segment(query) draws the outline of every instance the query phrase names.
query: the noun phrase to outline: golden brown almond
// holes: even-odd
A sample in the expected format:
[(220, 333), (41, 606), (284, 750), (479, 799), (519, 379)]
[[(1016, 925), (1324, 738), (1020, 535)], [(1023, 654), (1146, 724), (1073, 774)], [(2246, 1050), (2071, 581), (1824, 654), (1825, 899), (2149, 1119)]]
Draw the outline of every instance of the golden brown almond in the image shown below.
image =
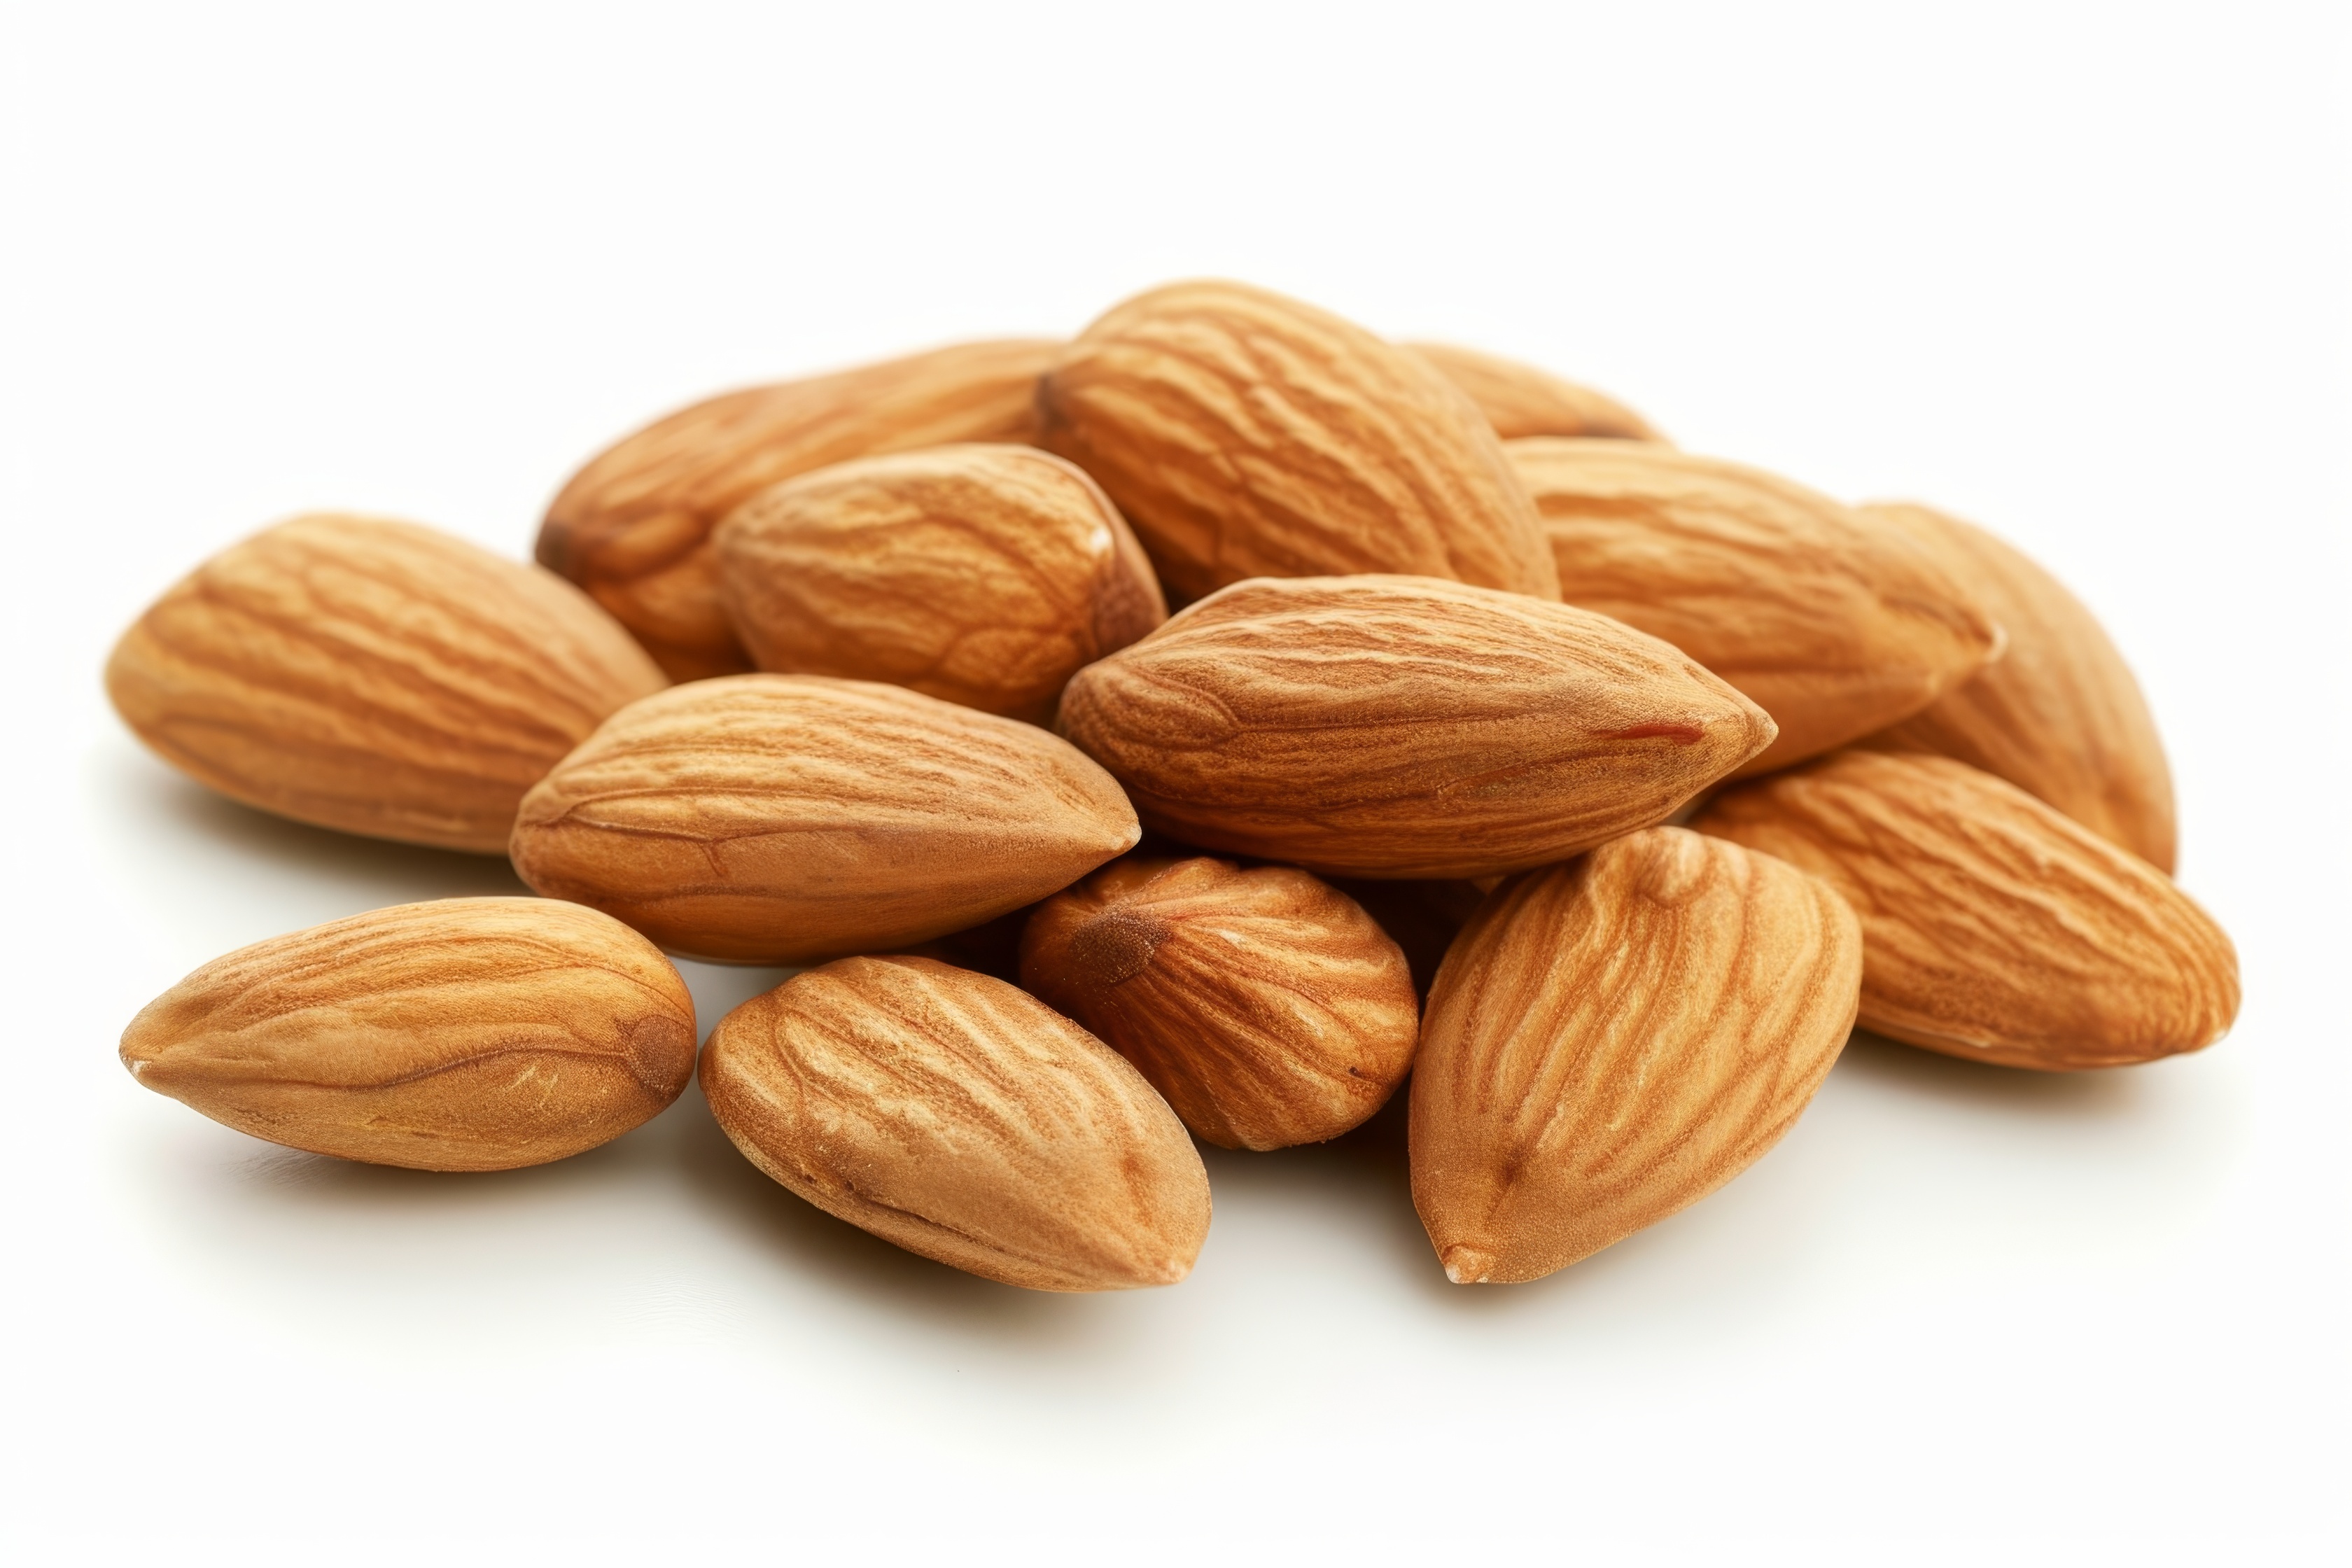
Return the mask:
[(1665, 816), (1769, 743), (1773, 723), (1759, 708), (1675, 648), (1600, 616), (1521, 595), (1426, 578), (1372, 576), (1257, 580), (1227, 589), (1182, 611), (1150, 637), (1080, 672), (1064, 693), (1061, 730), (1119, 779), (1146, 823), (1175, 838), (1211, 849), (1294, 863), (1322, 874), (1396, 879), (1476, 878), (1549, 863)]
[(1171, 592), (1192, 598), (1247, 577), (1361, 573), (1420, 574), (1557, 599), (1554, 571), (1532, 511), (1478, 408), (1429, 363), (1325, 311), (1237, 283), (1190, 282), (1151, 290), (1112, 310), (1067, 347), (1040, 384), (1041, 444), (1077, 462), (1098, 480), (1129, 520)]
[(709, 535), (723, 517), (761, 491), (799, 474), (851, 458), (955, 442), (1018, 442), (1034, 437), (1034, 384), (1060, 345), (1022, 340), (965, 343), (824, 375), (730, 393), (688, 406), (621, 440), (579, 470), (551, 503), (537, 543), (540, 563), (581, 584), (633, 631), (673, 678), (683, 680), (749, 669), (750, 662), (726, 618)]
[(446, 900), (383, 909), (250, 945), (204, 965), (143, 1008), (121, 1037), (121, 1057), (140, 1082), (238, 1131), (294, 1148), (359, 1161), (434, 1171), (494, 1171), (541, 1163), (596, 1147), (648, 1120), (677, 1099), (694, 1070), (696, 1020), (691, 996), (674, 967), (646, 939), (608, 917), (571, 903), (516, 897)]
[(1852, 752), (1720, 795), (1694, 826), (1790, 860), (1832, 884), (1860, 915), (1867, 944), (1860, 1016), (1863, 1026), (1897, 1039), (1969, 1059), (2052, 1070), (2121, 1066), (2204, 1047), (2228, 1030), (2241, 998), (2234, 948), (2208, 915), (2156, 869), (2003, 780), (1944, 757)]
[(1045, 731), (890, 686), (824, 678), (757, 674), (688, 683), (623, 710), (553, 770), (523, 801), (510, 850), (517, 870), (534, 889), (607, 910), (675, 952), (728, 962), (795, 963), (923, 942), (985, 921), (1062, 888), (1137, 843), (1140, 829), (1117, 784), (1080, 752)]
[(801, 974), (731, 1012), (715, 1029), (702, 1057), (700, 1079), (716, 1120), (752, 1163), (805, 1201), (913, 1252), (992, 1279), (1040, 1290), (1085, 1291), (1173, 1284), (1188, 1275), (1208, 1229), (1212, 1203), (1203, 1166), (1177, 1118), (1131, 1065), (1078, 1026), (1011, 984), (921, 957), (846, 958)]
[(1415, 342), (1403, 346), (1432, 363), (1478, 405), (1499, 437), (1507, 440), (1540, 436), (1626, 439), (1664, 443), (1664, 437), (1638, 413), (1607, 395), (1517, 361), (1451, 344)]
[(1028, 447), (963, 444), (856, 460), (816, 470), (766, 491), (730, 515), (715, 534), (722, 591), (731, 622), (761, 669), (885, 681), (993, 713), (1046, 723), (1064, 685), (1076, 669), (1144, 635), (1166, 618), (1166, 604), (1140, 545), (1098, 487), (1075, 465)]
[(1359, 879), (1334, 879), (1331, 885), (1359, 904), (1399, 946), (1406, 959), (1417, 995), (1425, 998), (1447, 949), (1489, 890), (1473, 880), (1383, 880)]
[(567, 582), (428, 528), (384, 520), (316, 514), (284, 522), (215, 555), (153, 604), (117, 643), (105, 673), (109, 695), (124, 721), (150, 748), (197, 780), (243, 803), (308, 823), (369, 836), (481, 853), (503, 853), (522, 795), (607, 715), (667, 681), (619, 624)]
[(1220, 1147), (1266, 1150), (1328, 1140), (1363, 1122), (1387, 1100), (1410, 1068), (1419, 1024), (1415, 994), (1403, 953), (1357, 903), (1307, 872), (1278, 865), (1243, 869), (1227, 861), (1202, 857), (1180, 861), (1123, 858), (1045, 902), (1029, 921), (1021, 948), (1022, 985), (1095, 1034), (1136, 1065), (1193, 1132)]
[(1517, 1282), (1546, 1276), (1697, 1201), (1752, 1164), (1794, 1124), (1839, 1054), (1854, 1021), (1864, 946), (1853, 915), (1826, 886), (1787, 864), (1677, 828), (1657, 828), (1613, 840), (1576, 861), (1514, 878), (1487, 900), (1450, 951), (1431, 997), (1410, 1095), (1410, 1154), (1414, 1203), (1448, 1277), (1457, 1283)]

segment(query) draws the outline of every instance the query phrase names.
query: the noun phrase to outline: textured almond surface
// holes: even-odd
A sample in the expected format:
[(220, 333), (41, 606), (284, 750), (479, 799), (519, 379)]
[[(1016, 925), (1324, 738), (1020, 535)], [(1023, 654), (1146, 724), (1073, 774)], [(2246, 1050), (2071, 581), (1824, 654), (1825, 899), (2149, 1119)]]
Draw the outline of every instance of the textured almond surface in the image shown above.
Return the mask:
[(1763, 711), (1675, 648), (1600, 616), (1525, 596), (1426, 578), (1365, 576), (1251, 581), (1188, 607), (1147, 638), (1080, 672), (1065, 692), (1060, 728), (1122, 783), (1146, 823), (1190, 845), (1297, 864), (1325, 874), (1415, 879), (1482, 877), (1559, 860), (1620, 833), (1654, 824), (1766, 746), (1774, 731)]
[(569, 583), (436, 531), (400, 521), (319, 514), (288, 521), (216, 555), (154, 603), (117, 643), (105, 673), (109, 695), (126, 723), (155, 752), (201, 782), (241, 802), (301, 821), (370, 836), (476, 852), (503, 853), (521, 795), (613, 710), (667, 684), (664, 677), (620, 626)]
[(2000, 647), (1998, 625), (1933, 554), (1887, 530), (1869, 526), (1841, 503), (1762, 471), (1642, 443), (1540, 438), (1510, 443), (1509, 456), (1542, 515), (1568, 602), (1619, 619), (1672, 643), (1760, 704), (1779, 724), (1779, 739), (1742, 772), (1778, 769), (1856, 739), (1918, 711), (1973, 675)]
[(1116, 783), (1071, 746), (1038, 728), (882, 684), (755, 673), (685, 684), (624, 710), (555, 768), (524, 800), (510, 850), (518, 872), (537, 890), (605, 910), (676, 952), (731, 962), (793, 963), (917, 942), (973, 926), (1057, 890), (1136, 843), (1140, 830)]
[(1512, 879), (1484, 905), (1449, 952), (1430, 1000), (1411, 1091), (1410, 1143), (1413, 1200), (1447, 1275), (1456, 1283), (1525, 1281), (1551, 1273), (1696, 1202), (1748, 1167), (1793, 1125), (1841, 1051), (1854, 1020), (1864, 948), (1853, 915), (1825, 885), (1784, 863), (1680, 829), (1658, 828), (1618, 838), (1575, 861)]
[(387, 908), (254, 944), (205, 964), (142, 1009), (122, 1036), (121, 1056), (139, 1081), (241, 1131), (298, 1149), (360, 1161), (436, 1171), (488, 1171), (541, 1163), (598, 1146), (651, 1118), (677, 1097), (693, 1072), (697, 1027), (692, 1000), (676, 970), (647, 941), (614, 920), (573, 904), (522, 897), (446, 900)]
[(1263, 1150), (1328, 1140), (1362, 1122), (1386, 1101), (1411, 1066), (1419, 1011), (1404, 954), (1360, 906), (1312, 875), (1288, 867), (1242, 868), (1202, 857), (1188, 860), (1122, 859), (1045, 902), (1031, 919), (1022, 944), (1022, 985), (1096, 1034), (1136, 1065), (1196, 1134), (1223, 1147)]
[(751, 664), (726, 618), (709, 534), (725, 515), (767, 488), (804, 472), (855, 458), (950, 443), (1027, 441), (1034, 435), (1034, 385), (1059, 347), (1053, 342), (1020, 340), (961, 344), (838, 373), (727, 394), (687, 407), (623, 439), (581, 468), (551, 503), (538, 541), (539, 562), (581, 584), (634, 632), (667, 670), (680, 680), (749, 669)]
[(1013, 985), (924, 958), (847, 958), (799, 975), (731, 1012), (714, 1031), (702, 1058), (701, 1082), (718, 1122), (755, 1165), (806, 1201), (911, 1251), (1002, 1282), (1048, 1291), (1117, 1289), (1176, 1283), (1188, 1274), (1210, 1226), (1211, 1198), (1203, 1166), (1176, 1116), (1129, 1063), (1081, 1028)]
[(1450, 344), (1417, 342), (1404, 345), (1434, 365), (1478, 405), (1499, 437), (1507, 440), (1539, 436), (1630, 439), (1656, 442), (1665, 439), (1641, 415), (1609, 395), (1514, 360)]
[(1832, 883), (1860, 915), (1868, 945), (1860, 1018), (1864, 1026), (1901, 1040), (1969, 1059), (2056, 1070), (2125, 1065), (2200, 1048), (2221, 1037), (2235, 1016), (2241, 995), (2234, 948), (2210, 917), (2156, 869), (2006, 782), (1944, 757), (1852, 752), (1720, 795), (1694, 826), (1788, 859)]
[(1041, 443), (1078, 463), (1099, 480), (1136, 529), (1165, 584), (1188, 598), (1249, 577), (1355, 573), (1416, 573), (1557, 599), (1555, 575), (1531, 509), (1479, 409), (1428, 362), (1322, 310), (1240, 284), (1197, 281), (1155, 289), (1116, 307), (1066, 348), (1040, 385)]
[(1076, 669), (1143, 636), (1167, 617), (1161, 592), (1139, 544), (1097, 486), (1074, 465), (1029, 447), (964, 444), (853, 461), (812, 472), (763, 493), (728, 517), (715, 534), (722, 592), (732, 623), (761, 669), (887, 681), (982, 710), (1046, 722), (1064, 685)]

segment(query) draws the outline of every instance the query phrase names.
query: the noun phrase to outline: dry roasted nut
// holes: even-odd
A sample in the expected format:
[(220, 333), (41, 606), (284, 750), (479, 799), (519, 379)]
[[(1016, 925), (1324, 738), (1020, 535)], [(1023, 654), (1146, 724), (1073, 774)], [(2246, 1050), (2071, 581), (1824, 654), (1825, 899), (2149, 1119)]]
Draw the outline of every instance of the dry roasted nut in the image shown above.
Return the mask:
[(1022, 985), (1093, 1032), (1136, 1065), (1196, 1134), (1222, 1147), (1265, 1150), (1331, 1139), (1365, 1121), (1387, 1100), (1410, 1068), (1418, 1030), (1417, 1003), (1402, 952), (1357, 904), (1311, 875), (1286, 866), (1240, 869), (1228, 861), (1201, 858), (1179, 861), (1124, 858), (1045, 902), (1032, 918), (1021, 947)]
[(1664, 437), (1635, 411), (1606, 395), (1516, 361), (1451, 344), (1416, 342), (1403, 345), (1432, 363), (1477, 404), (1498, 436), (1505, 440), (1540, 436), (1617, 438), (1663, 443)]
[(1148, 637), (1080, 672), (1065, 691), (1062, 731), (1120, 780), (1148, 824), (1184, 842), (1345, 876), (1413, 879), (1475, 878), (1554, 862), (1625, 831), (1656, 823), (1770, 742), (1773, 723), (1759, 709), (1675, 648), (1600, 616), (1521, 595), (1426, 578), (1369, 576), (1250, 581), (1189, 606)]
[(696, 1033), (693, 1001), (676, 970), (647, 941), (614, 920), (574, 904), (516, 897), (448, 900), (387, 908), (259, 942), (206, 963), (142, 1009), (122, 1036), (121, 1058), (140, 1082), (249, 1135), (321, 1154), (433, 1171), (490, 1171), (542, 1163), (596, 1147), (646, 1121), (676, 1100), (693, 1072)]
[(1075, 460), (1099, 480), (1132, 523), (1168, 588), (1190, 598), (1248, 577), (1370, 572), (1426, 574), (1557, 599), (1554, 570), (1529, 506), (1478, 408), (1428, 362), (1317, 309), (1239, 284), (1198, 281), (1154, 289), (1113, 309), (1068, 346), (1039, 385), (1042, 444)]
[(605, 910), (676, 952), (730, 962), (793, 963), (917, 942), (973, 926), (1055, 891), (1137, 843), (1140, 828), (1118, 786), (1097, 765), (1045, 731), (890, 686), (824, 678), (756, 674), (687, 683), (623, 710), (562, 763), (524, 799), (510, 849), (517, 870), (536, 890)]
[(1188, 1274), (1210, 1225), (1211, 1195), (1202, 1163), (1176, 1117), (1132, 1066), (1076, 1025), (1009, 984), (919, 957), (846, 958), (802, 974), (731, 1012), (715, 1029), (702, 1058), (701, 1081), (717, 1121), (751, 1161), (802, 1198), (905, 1248), (992, 1279), (1033, 1289), (1072, 1291), (1174, 1284)]
[(1657, 828), (1613, 840), (1576, 861), (1514, 878), (1487, 900), (1450, 951), (1430, 1000), (1410, 1098), (1410, 1153), (1414, 1203), (1449, 1278), (1457, 1283), (1521, 1282), (1551, 1273), (1690, 1205), (1747, 1169), (1792, 1125), (1839, 1055), (1854, 1020), (1864, 948), (1853, 915), (1826, 886), (1781, 862), (1677, 828)]
[(1840, 503), (1767, 473), (1660, 447), (1625, 442), (1538, 438), (1509, 443), (1509, 456), (1544, 518), (1568, 602), (1615, 617), (1672, 643), (1760, 704), (1779, 724), (1779, 740), (1741, 772), (1769, 772), (1868, 734), (1922, 709), (1968, 679), (2000, 650), (2000, 627), (1935, 556), (1889, 530), (1870, 527)]
[(1482, 901), (1488, 889), (1471, 880), (1385, 880), (1336, 878), (1331, 884), (1360, 905), (1402, 950), (1418, 995), (1425, 997), (1445, 953), (1454, 938)]
[(105, 675), (110, 697), (125, 721), (152, 749), (196, 779), (244, 803), (305, 822), (365, 835), (467, 851), (502, 853), (522, 794), (611, 712), (667, 681), (621, 626), (569, 583), (425, 527), (373, 519), (318, 514), (281, 523), (214, 557), (155, 602), (116, 644)]
[(729, 616), (761, 669), (887, 681), (985, 711), (1047, 722), (1064, 684), (1077, 668), (1141, 637), (1166, 618), (1166, 605), (1148, 561), (1124, 521), (1082, 469), (1042, 451), (1012, 445), (959, 445), (851, 461), (812, 472), (764, 492), (730, 515), (714, 535)]
[(798, 474), (854, 458), (962, 441), (1026, 441), (1034, 434), (1034, 385), (1059, 346), (1044, 341), (1003, 341), (961, 344), (838, 373), (727, 394), (687, 407), (620, 441), (581, 468), (551, 503), (537, 544), (541, 563), (583, 586), (636, 635), (672, 677), (683, 680), (750, 668), (722, 607), (709, 536), (719, 520), (758, 492)]
[(2053, 1071), (2123, 1065), (2199, 1049), (2221, 1037), (2234, 1017), (2241, 996), (2234, 948), (2210, 917), (2157, 870), (2008, 783), (1948, 758), (1851, 752), (1720, 795), (1694, 826), (1790, 860), (1835, 886), (1860, 916), (1867, 942), (1860, 1022), (1894, 1038), (1966, 1058)]

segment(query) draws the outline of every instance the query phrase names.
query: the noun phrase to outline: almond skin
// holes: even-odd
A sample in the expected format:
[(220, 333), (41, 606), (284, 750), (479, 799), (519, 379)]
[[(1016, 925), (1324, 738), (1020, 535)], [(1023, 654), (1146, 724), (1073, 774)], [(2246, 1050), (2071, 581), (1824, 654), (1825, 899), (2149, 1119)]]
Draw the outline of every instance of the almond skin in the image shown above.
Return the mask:
[(684, 681), (751, 668), (725, 616), (709, 535), (723, 517), (767, 488), (804, 472), (859, 457), (958, 442), (1021, 442), (1034, 437), (1034, 385), (1060, 346), (1048, 341), (1010, 340), (964, 343), (828, 374), (726, 394), (688, 406), (621, 440), (579, 470), (551, 503), (536, 546), (540, 563), (584, 587), (634, 633), (672, 677)]
[(1118, 778), (1152, 828), (1202, 847), (1297, 864), (1319, 874), (1391, 879), (1480, 878), (1557, 861), (1623, 832), (1656, 823), (1766, 746), (1774, 731), (1764, 712), (1676, 649), (1600, 616), (1525, 596), (1427, 578), (1367, 575), (1246, 582), (1190, 606), (1148, 637), (1080, 672), (1064, 693), (1060, 729)]
[(1041, 444), (1076, 461), (1097, 479), (1132, 523), (1169, 590), (1189, 599), (1248, 577), (1380, 572), (1424, 574), (1558, 599), (1554, 571), (1531, 509), (1479, 409), (1428, 362), (1315, 308), (1237, 283), (1191, 282), (1151, 290), (1112, 310), (1067, 347), (1040, 384)]
[(1677, 828), (1655, 828), (1613, 840), (1575, 861), (1513, 878), (1486, 900), (1449, 952), (1432, 994), (1410, 1096), (1410, 1157), (1414, 1203), (1448, 1277), (1456, 1283), (1517, 1283), (1550, 1274), (1699, 1200), (1752, 1164), (1795, 1122), (1840, 1053), (1854, 1021), (1864, 949), (1854, 916), (1825, 885), (1784, 863)]
[(1227, 861), (1199, 857), (1182, 861), (1124, 858), (1045, 902), (1031, 919), (1021, 946), (1021, 984), (1082, 1025), (1134, 1063), (1194, 1133), (1219, 1147), (1265, 1150), (1328, 1140), (1363, 1122), (1388, 1100), (1411, 1067), (1418, 1029), (1417, 1002), (1403, 952), (1355, 902), (1307, 872), (1278, 865), (1243, 869)]
[(577, 589), (551, 574), (415, 523), (316, 514), (283, 522), (215, 556), (152, 605), (117, 643), (105, 671), (108, 694), (127, 725), (156, 752), (200, 782), (249, 805), (311, 824), (362, 835), (478, 853), (503, 853), (523, 793), (614, 710), (667, 684), (625, 629)]
[(605, 910), (674, 952), (726, 962), (792, 964), (922, 942), (983, 922), (1058, 889), (1137, 843), (1140, 829), (1116, 783), (1075, 749), (1043, 730), (887, 685), (814, 677), (754, 674), (688, 683), (623, 710), (553, 770), (524, 800), (509, 851), (518, 872), (537, 890)]
[(1638, 413), (1607, 395), (1513, 360), (1454, 345), (1417, 342), (1404, 346), (1431, 363), (1478, 405), (1499, 437), (1507, 440), (1540, 436), (1626, 439), (1663, 443), (1665, 438)]
[(1765, 708), (1779, 726), (1779, 739), (1741, 773), (1770, 772), (1860, 738), (1918, 711), (1971, 678), (2001, 647), (1999, 625), (1935, 556), (1889, 530), (1871, 527), (1841, 503), (1762, 471), (1648, 444), (1538, 438), (1510, 443), (1509, 456), (1542, 515), (1568, 602), (1614, 617), (1674, 644)]
[(1203, 1165), (1176, 1117), (1131, 1065), (1081, 1028), (1013, 985), (921, 957), (846, 958), (801, 974), (727, 1015), (703, 1052), (700, 1079), (717, 1121), (758, 1168), (809, 1203), (913, 1252), (994, 1280), (1040, 1290), (1088, 1291), (1173, 1284), (1188, 1275), (1210, 1225), (1211, 1199)]
[(573, 904), (517, 897), (446, 900), (383, 909), (250, 945), (204, 965), (142, 1009), (121, 1037), (121, 1058), (140, 1082), (240, 1131), (298, 1149), (363, 1162), (443, 1172), (502, 1170), (554, 1161), (600, 1145), (648, 1120), (677, 1099), (694, 1070), (696, 1020), (691, 996), (674, 967), (645, 939), (610, 918)]
[(1867, 943), (1860, 1018), (1864, 1026), (1899, 1040), (1969, 1059), (2050, 1071), (2121, 1066), (2202, 1048), (2226, 1033), (2241, 1000), (2235, 950), (2209, 916), (2156, 869), (2008, 783), (1946, 757), (1852, 752), (1720, 795), (1694, 826), (1787, 859), (1831, 883), (1860, 915)]
[(729, 516), (715, 533), (723, 596), (732, 623), (761, 669), (886, 681), (968, 706), (1034, 722), (1048, 722), (1063, 686), (1079, 668), (1144, 636), (1166, 618), (1166, 603), (1139, 543), (1097, 486), (1076, 466), (1032, 447), (964, 444), (864, 459), (823, 468), (766, 491)]

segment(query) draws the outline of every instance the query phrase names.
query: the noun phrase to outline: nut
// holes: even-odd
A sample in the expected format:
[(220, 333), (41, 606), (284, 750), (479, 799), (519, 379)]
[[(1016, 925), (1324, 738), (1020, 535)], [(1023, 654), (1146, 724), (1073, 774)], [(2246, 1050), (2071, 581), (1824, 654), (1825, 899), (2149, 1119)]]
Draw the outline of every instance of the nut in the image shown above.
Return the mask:
[(1609, 395), (1509, 359), (1449, 344), (1417, 342), (1403, 345), (1433, 364), (1478, 405), (1499, 437), (1507, 440), (1539, 436), (1617, 438), (1662, 443), (1665, 438), (1640, 415)]

